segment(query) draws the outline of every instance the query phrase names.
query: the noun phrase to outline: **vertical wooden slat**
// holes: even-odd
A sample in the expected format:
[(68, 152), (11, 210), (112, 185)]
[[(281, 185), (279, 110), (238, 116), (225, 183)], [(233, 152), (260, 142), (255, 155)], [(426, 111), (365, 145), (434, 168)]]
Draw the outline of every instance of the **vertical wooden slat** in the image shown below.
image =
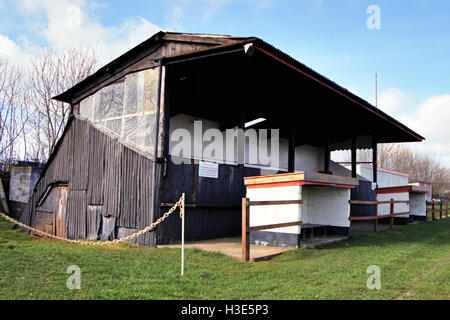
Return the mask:
[(440, 201), (440, 212), (439, 210), (440, 214), (439, 212), (439, 218), (442, 219), (442, 207), (443, 209), (442, 202), (442, 198)]
[(250, 257), (250, 246), (249, 231), (248, 233), (249, 227), (249, 212), (250, 214), (249, 199), (247, 198), (242, 198), (242, 259), (245, 261), (249, 261)]

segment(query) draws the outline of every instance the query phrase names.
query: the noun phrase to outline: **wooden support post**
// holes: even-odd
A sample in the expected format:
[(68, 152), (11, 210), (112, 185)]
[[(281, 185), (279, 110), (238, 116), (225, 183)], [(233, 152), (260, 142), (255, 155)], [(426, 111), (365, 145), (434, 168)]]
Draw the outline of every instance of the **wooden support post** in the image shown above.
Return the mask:
[(249, 199), (247, 198), (242, 198), (242, 258), (245, 262), (250, 260), (250, 246), (249, 231), (249, 227), (250, 223), (249, 222), (250, 212)]
[[(374, 232), (377, 232), (378, 228), (378, 220), (376, 217), (374, 220)], [(374, 216), (377, 217), (378, 215), (378, 204), (374, 205)]]
[(330, 152), (329, 143), (329, 139), (327, 136), (326, 144), (324, 148), (324, 172), (325, 174), (329, 174), (330, 172)]
[(428, 218), (428, 202), (429, 201), (425, 200), (425, 205), (426, 203), (425, 208), (425, 222), (427, 222)]
[(442, 208), (443, 210), (442, 202), (442, 198), (440, 201), (440, 211), (439, 218), (442, 219)]
[(291, 129), (289, 141), (288, 160), (288, 172), (295, 172), (295, 129), (293, 126)]
[(377, 184), (377, 144), (374, 136), (373, 138), (372, 148), (373, 154), (372, 158), (373, 166), (373, 182)]
[(237, 158), (238, 156), (237, 162), (238, 166), (243, 167), (245, 162), (245, 113), (243, 112), (242, 111), (240, 121), (238, 125), (237, 147), (237, 153), (238, 151)]
[(436, 220), (435, 217), (435, 203), (433, 199), (432, 204), (432, 221), (435, 220)]
[(356, 137), (352, 137), (352, 141), (351, 156), (351, 166), (352, 178), (356, 178), (357, 176), (356, 169), (357, 171), (357, 165), (356, 167), (357, 159), (357, 150), (356, 141)]
[(394, 211), (394, 199), (391, 199), (390, 202), (390, 216), (391, 214), (390, 221), (390, 229), (394, 228), (393, 227), (394, 221), (394, 215), (393, 217)]

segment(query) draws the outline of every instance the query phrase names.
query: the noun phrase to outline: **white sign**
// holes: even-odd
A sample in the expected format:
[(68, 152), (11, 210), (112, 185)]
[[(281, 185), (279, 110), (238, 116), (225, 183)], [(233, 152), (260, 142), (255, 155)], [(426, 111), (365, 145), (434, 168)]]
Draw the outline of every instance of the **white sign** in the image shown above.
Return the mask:
[(199, 166), (199, 177), (215, 178), (216, 180), (218, 177), (218, 164), (216, 163), (204, 162), (200, 161)]

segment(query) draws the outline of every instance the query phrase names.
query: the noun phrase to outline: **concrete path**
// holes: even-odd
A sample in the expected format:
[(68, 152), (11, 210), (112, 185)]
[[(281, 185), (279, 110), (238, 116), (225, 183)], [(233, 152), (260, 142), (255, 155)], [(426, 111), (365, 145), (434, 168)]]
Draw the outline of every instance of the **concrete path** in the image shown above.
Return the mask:
[[(219, 252), (237, 259), (242, 259), (241, 237), (234, 237), (232, 238), (224, 238), (200, 241), (185, 243), (185, 248), (197, 248), (202, 250), (209, 251)], [(260, 246), (254, 245), (250, 245), (250, 261), (256, 261), (267, 260), (275, 256), (295, 248), (279, 247)], [(160, 245), (156, 247), (180, 248), (182, 244), (174, 244), (172, 245)]]

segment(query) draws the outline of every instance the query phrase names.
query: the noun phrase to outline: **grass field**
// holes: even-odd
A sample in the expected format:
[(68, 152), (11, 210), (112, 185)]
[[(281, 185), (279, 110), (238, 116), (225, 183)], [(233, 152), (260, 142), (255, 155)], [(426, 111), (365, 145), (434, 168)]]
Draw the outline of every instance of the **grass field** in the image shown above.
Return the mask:
[[(11, 230), (11, 224), (0, 220), (0, 299), (258, 299), (450, 299), (450, 219), (413, 225), (397, 226), (392, 230), (355, 236), (349, 240), (320, 249), (298, 249), (290, 251), (270, 261), (254, 263), (244, 263), (217, 253), (209, 253), (194, 249), (186, 250), (185, 277), (180, 277), (180, 249), (140, 248), (125, 244), (109, 247), (86, 247), (32, 237), (19, 230)], [(365, 284), (369, 275), (366, 271), (369, 265), (378, 265), (381, 270), (381, 290), (369, 290)], [(81, 290), (69, 290), (66, 286), (66, 280), (71, 275), (65, 272), (71, 264), (81, 267)]]

